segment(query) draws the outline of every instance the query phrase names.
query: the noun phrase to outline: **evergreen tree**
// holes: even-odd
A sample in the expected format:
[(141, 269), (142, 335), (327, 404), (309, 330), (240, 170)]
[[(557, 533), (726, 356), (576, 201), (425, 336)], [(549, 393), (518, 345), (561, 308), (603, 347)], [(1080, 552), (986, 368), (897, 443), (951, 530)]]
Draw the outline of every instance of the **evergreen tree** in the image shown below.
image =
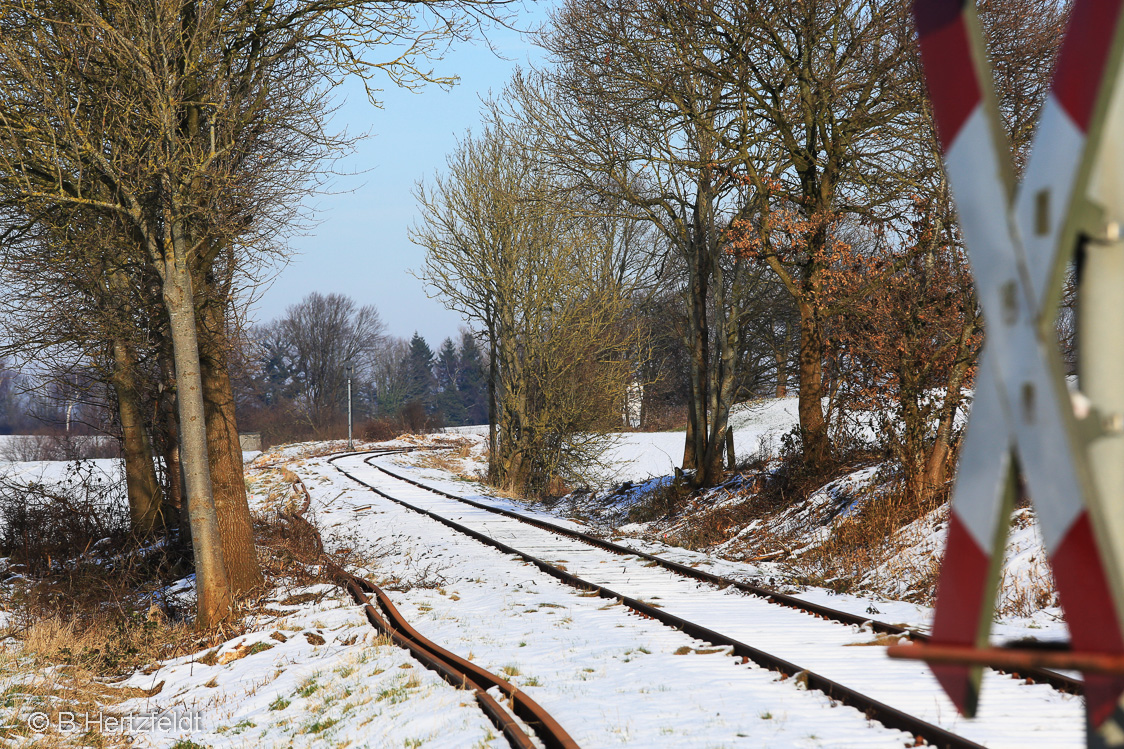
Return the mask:
[(407, 388), (405, 396), (405, 402), (415, 401), (420, 402), (428, 413), (432, 413), (435, 407), (435, 400), (437, 384), (433, 371), (434, 355), (424, 338), (415, 332), (411, 340), (407, 364)]
[(460, 365), (459, 357), (454, 343), (451, 338), (446, 338), (443, 342), (436, 359), (435, 372), (437, 390), (436, 401), (436, 408), (443, 416), (445, 424), (457, 426), (464, 424), (464, 414), (458, 389), (458, 380)]
[(457, 380), (457, 388), (461, 411), (464, 424), (476, 425), (488, 423), (487, 381), (483, 357), (471, 332), (465, 331), (462, 335), (459, 354), (459, 368)]

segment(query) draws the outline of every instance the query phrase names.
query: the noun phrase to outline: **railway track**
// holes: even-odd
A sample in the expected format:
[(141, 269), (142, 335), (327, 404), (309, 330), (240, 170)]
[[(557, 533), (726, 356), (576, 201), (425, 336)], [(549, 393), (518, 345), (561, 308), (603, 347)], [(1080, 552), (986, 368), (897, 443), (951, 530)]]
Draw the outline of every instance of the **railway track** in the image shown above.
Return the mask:
[[(524, 692), (510, 682), (439, 646), (420, 634), (397, 609), (384, 591), (372, 582), (349, 573), (334, 563), (326, 553), (319, 531), (303, 517), (312, 501), (304, 482), (294, 475), (295, 484), (304, 495), (304, 504), (297, 512), (288, 514), (289, 520), (299, 525), (316, 546), (321, 561), (336, 584), (344, 588), (356, 603), (361, 606), (368, 621), (374, 629), (390, 638), (394, 644), (410, 652), (416, 660), (454, 687), (471, 691), (484, 714), (501, 733), (513, 749), (538, 749), (540, 745), (550, 749), (579, 749), (579, 745), (545, 709)], [(523, 722), (518, 721), (488, 692), (496, 688), (507, 700), (513, 713)]]
[[(721, 576), (637, 550), (579, 531), (536, 518), (460, 497), (429, 486), (381, 466), (372, 466), (376, 469), (400, 481), (485, 511), (499, 515), (621, 555), (634, 556), (686, 577), (709, 583), (722, 589), (732, 588), (780, 606), (786, 607), (828, 620), (868, 628), (875, 633), (903, 637), (922, 644), (931, 639), (922, 632), (824, 606), (757, 585)], [(1035, 668), (1008, 675), (1031, 684), (1042, 683), (1069, 694), (1084, 695), (1084, 685), (1081, 680), (1052, 670)], [(370, 460), (363, 461), (371, 466)]]
[[(673, 573), (676, 579), (694, 582), (694, 592), (719, 592), (742, 610), (751, 599), (807, 620), (809, 614), (840, 631), (840, 622), (853, 640), (856, 626), (873, 634), (919, 638), (919, 634), (896, 626), (824, 607), (739, 581), (726, 579), (551, 523), (456, 496), (428, 486), (372, 462), (376, 459), (400, 450), (376, 453), (348, 453), (329, 458), (329, 463), (346, 476), (386, 499), (533, 565), (563, 583), (620, 602), (639, 615), (658, 621), (703, 641), (728, 648), (733, 655), (778, 672), (837, 701), (855, 707), (883, 725), (904, 731), (936, 747), (977, 747), (981, 744), (870, 694), (820, 671), (796, 665), (794, 657), (774, 654), (771, 647), (747, 644), (755, 637), (740, 636), (724, 622), (709, 628), (697, 623), (709, 619), (689, 611), (670, 611), (671, 604), (645, 599), (613, 581), (613, 575), (579, 575), (556, 556), (575, 557), (575, 545), (629, 559), (616, 576), (619, 583), (629, 583), (635, 573)], [(401, 497), (409, 491), (386, 490), (385, 482), (357, 475), (364, 465), (397, 483), (397, 487), (418, 489), (406, 500)], [(532, 527), (550, 536), (534, 538), (511, 529), (511, 523)], [(1073, 692), (1080, 683), (1061, 677), (1056, 685)], [(857, 652), (876, 650), (863, 647), (841, 657), (852, 660)], [(464, 510), (472, 511), (471, 523), (462, 522)], [(440, 499), (435, 505), (432, 501), (418, 500), (422, 495)], [(731, 601), (731, 589), (744, 594)], [(348, 458), (355, 464), (345, 467), (338, 464)], [(1040, 680), (1050, 682), (1053, 675), (1044, 673)], [(604, 566), (597, 572), (606, 574), (610, 567)], [(703, 608), (714, 601), (713, 594)]]

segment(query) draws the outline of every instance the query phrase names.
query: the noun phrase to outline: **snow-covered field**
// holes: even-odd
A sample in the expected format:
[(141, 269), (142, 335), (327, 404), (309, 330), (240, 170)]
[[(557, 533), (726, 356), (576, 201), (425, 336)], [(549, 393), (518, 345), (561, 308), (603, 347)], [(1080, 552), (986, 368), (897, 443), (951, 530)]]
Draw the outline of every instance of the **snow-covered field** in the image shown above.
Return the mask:
[[(609, 472), (612, 480), (617, 483), (626, 481), (639, 482), (649, 478), (669, 475), (683, 463), (685, 432), (629, 432), (620, 434), (605, 461), (613, 467)], [(784, 434), (797, 425), (796, 400), (791, 399), (771, 399), (737, 406), (731, 414), (730, 423), (735, 435), (735, 452), (738, 460), (755, 457), (763, 452), (771, 453), (776, 451)]]

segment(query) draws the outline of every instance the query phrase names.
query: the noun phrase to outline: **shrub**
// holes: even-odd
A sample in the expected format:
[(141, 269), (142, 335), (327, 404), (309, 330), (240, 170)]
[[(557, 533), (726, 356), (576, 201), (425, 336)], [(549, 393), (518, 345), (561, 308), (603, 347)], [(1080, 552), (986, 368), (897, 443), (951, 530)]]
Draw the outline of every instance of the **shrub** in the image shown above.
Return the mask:
[(440, 413), (427, 413), (422, 403), (418, 401), (411, 401), (405, 405), (393, 416), (381, 417), (367, 421), (361, 428), (359, 433), (363, 440), (377, 442), (392, 440), (405, 433), (418, 434), (432, 433), (440, 430), (444, 424)]
[(384, 417), (367, 421), (360, 429), (360, 434), (363, 440), (371, 442), (377, 442), (388, 441), (394, 439), (401, 434), (403, 430), (399, 421), (391, 417)]
[(632, 506), (628, 513), (628, 521), (634, 523), (642, 523), (673, 516), (684, 506), (691, 493), (690, 489), (682, 476), (677, 476), (674, 480), (662, 482), (645, 495), (643, 499)]
[(38, 481), (0, 478), (0, 552), (33, 573), (49, 571), (52, 563), (76, 557), (100, 544), (107, 544), (109, 548), (120, 548), (129, 532), (130, 522), (124, 484), (92, 463), (80, 461), (68, 465), (66, 475), (61, 481), (49, 483)]

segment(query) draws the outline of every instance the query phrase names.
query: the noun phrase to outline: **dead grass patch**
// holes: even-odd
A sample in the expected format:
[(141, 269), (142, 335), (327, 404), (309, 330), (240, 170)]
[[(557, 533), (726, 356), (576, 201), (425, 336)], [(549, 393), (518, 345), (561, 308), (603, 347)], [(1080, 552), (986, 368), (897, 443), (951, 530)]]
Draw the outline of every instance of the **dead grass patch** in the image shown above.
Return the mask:
[[(785, 563), (799, 584), (815, 585), (839, 592), (853, 591), (873, 582), (870, 576), (915, 543), (917, 539), (903, 529), (931, 513), (947, 501), (947, 490), (924, 498), (912, 498), (900, 481), (882, 485), (880, 492), (867, 498), (848, 516), (837, 520), (829, 528), (827, 537), (822, 542), (810, 545)], [(907, 572), (912, 588), (902, 597), (919, 603), (931, 603), (939, 570), (939, 558), (926, 556), (915, 561), (897, 559), (900, 580), (908, 577), (900, 573)]]
[(461, 439), (454, 442), (449, 447), (422, 453), (417, 457), (417, 465), (426, 468), (444, 471), (459, 479), (466, 481), (476, 481), (478, 477), (475, 472), (466, 469), (464, 461), (473, 457), (473, 452), (475, 444), (470, 441)]
[[(827, 484), (856, 470), (858, 464), (870, 456), (858, 455), (816, 471), (809, 469), (797, 454), (773, 461), (759, 460), (754, 462), (752, 471), (738, 475), (721, 487), (710, 492), (705, 502), (685, 500), (684, 522), (674, 529), (672, 536), (676, 544), (690, 549), (703, 550), (726, 543), (748, 526), (756, 523), (750, 542), (743, 551), (746, 558), (781, 556), (800, 546), (789, 534), (773, 531), (772, 524), (777, 516), (807, 500)], [(806, 518), (806, 525), (830, 523), (837, 507), (824, 507), (823, 516)], [(836, 497), (837, 503), (845, 501), (847, 497)]]
[(995, 612), (997, 616), (1013, 616), (1028, 617), (1046, 608), (1059, 605), (1057, 589), (1049, 565), (1041, 560), (1035, 560), (1035, 563), (1025, 567), (1022, 575), (1012, 575), (1010, 570), (1003, 568), (999, 584), (999, 596)]

